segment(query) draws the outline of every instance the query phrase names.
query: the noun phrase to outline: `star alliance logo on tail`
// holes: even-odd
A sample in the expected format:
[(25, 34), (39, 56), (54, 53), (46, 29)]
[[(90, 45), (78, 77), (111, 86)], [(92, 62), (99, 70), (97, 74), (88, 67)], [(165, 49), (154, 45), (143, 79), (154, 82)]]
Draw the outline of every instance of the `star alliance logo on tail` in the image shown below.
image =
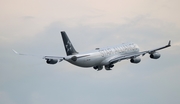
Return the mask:
[(72, 49), (72, 45), (70, 41), (68, 41), (66, 45), (67, 52), (71, 51)]

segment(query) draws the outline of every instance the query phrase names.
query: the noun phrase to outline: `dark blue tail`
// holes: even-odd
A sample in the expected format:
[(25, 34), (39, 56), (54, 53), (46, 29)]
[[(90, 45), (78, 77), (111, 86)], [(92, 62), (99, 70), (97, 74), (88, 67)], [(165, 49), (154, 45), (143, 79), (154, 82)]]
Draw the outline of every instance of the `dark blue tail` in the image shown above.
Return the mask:
[(62, 38), (64, 43), (64, 46), (66, 51), (67, 57), (69, 55), (73, 55), (78, 53), (73, 46), (67, 35), (65, 31), (61, 31)]

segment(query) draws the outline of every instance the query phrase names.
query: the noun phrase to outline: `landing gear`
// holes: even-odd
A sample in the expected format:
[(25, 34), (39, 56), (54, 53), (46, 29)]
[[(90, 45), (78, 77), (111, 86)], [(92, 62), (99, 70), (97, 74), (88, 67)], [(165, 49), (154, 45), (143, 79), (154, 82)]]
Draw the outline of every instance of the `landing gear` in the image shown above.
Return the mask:
[(97, 66), (93, 67), (95, 70), (99, 71), (103, 69), (103, 66)]
[(113, 66), (115, 65), (105, 65), (105, 69), (108, 70), (113, 70), (111, 68), (115, 67)]
[[(115, 65), (105, 65), (105, 69), (108, 70), (113, 70), (111, 68), (115, 67), (113, 66)], [(97, 66), (93, 67), (95, 70), (99, 71), (103, 69), (103, 66)]]
[(92, 68), (96, 69), (95, 70), (99, 67), (97, 66), (96, 66)]

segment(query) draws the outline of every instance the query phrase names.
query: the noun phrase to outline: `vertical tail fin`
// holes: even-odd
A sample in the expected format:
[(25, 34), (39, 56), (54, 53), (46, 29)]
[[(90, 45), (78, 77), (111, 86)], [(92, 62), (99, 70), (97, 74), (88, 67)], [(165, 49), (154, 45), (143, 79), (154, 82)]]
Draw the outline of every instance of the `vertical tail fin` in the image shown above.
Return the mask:
[(78, 53), (73, 46), (67, 35), (65, 31), (61, 31), (61, 33), (64, 45), (66, 51), (67, 57), (69, 55), (73, 55)]

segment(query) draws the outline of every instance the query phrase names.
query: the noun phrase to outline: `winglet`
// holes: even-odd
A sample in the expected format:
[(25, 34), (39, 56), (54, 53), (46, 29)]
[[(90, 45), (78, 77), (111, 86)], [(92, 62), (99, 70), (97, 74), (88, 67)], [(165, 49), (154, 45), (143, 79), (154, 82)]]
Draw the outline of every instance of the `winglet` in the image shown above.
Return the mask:
[(14, 53), (19, 55), (19, 53), (13, 49), (12, 50)]
[(18, 55), (26, 55), (24, 54), (19, 53), (13, 49), (12, 50), (13, 52)]
[(171, 46), (171, 40), (169, 40), (168, 46)]

